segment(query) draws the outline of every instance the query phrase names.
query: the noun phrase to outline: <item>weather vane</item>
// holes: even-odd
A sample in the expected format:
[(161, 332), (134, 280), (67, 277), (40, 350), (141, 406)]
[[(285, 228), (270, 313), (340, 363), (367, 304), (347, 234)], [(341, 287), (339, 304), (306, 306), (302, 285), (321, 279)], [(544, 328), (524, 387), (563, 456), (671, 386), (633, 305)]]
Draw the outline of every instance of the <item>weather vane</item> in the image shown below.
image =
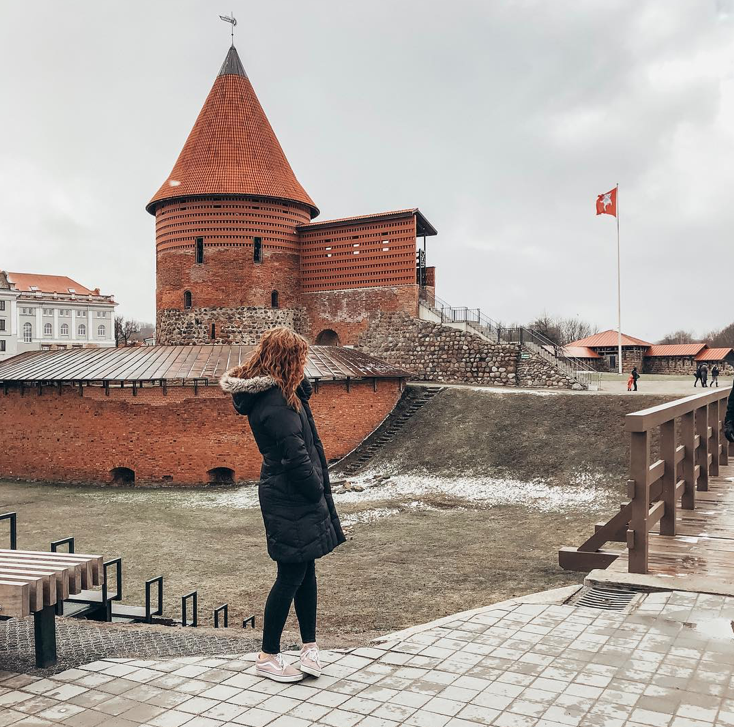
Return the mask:
[(238, 24), (234, 16), (233, 11), (231, 11), (231, 16), (225, 16), (219, 15), (220, 19), (231, 24), (231, 43), (234, 47), (234, 27)]

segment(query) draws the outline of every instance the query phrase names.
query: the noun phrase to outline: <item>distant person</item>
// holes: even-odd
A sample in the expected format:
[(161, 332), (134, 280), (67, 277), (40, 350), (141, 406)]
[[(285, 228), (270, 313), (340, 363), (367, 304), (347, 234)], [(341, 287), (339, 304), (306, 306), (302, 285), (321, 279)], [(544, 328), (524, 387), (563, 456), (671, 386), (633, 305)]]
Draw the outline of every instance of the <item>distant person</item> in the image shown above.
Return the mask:
[(718, 383), (719, 369), (717, 364), (714, 364), (711, 370), (711, 388), (715, 384), (718, 389)]
[(702, 376), (701, 365), (699, 364), (696, 369), (694, 373), (694, 387), (695, 389)]
[[(308, 349), (306, 340), (288, 328), (278, 327), (266, 332), (244, 365), (233, 368), (222, 377), (220, 384), (223, 390), (232, 394), (235, 410), (246, 416), (263, 459), (258, 494), (267, 537), (268, 554), (277, 564), (277, 577), (265, 604), (262, 645), (255, 667), (258, 675), (279, 682), (299, 682), (305, 673), (319, 677), (322, 670), (316, 638), (317, 594), (315, 560), (329, 553), (346, 540), (332, 498), (325, 453), (308, 402), (314, 388), (304, 375)], [(293, 602), (299, 624), (303, 647), (300, 653), (299, 670), (286, 662), (281, 652), (281, 636)]]
[(640, 375), (638, 371), (636, 366), (632, 368), (631, 377), (633, 380), (633, 389), (634, 391), (638, 391), (638, 389), (637, 382), (640, 377)]
[(707, 387), (708, 371), (708, 366), (704, 363), (701, 367), (701, 379), (702, 387)]
[(632, 391), (634, 383), (634, 378), (631, 373), (628, 379), (628, 391)]

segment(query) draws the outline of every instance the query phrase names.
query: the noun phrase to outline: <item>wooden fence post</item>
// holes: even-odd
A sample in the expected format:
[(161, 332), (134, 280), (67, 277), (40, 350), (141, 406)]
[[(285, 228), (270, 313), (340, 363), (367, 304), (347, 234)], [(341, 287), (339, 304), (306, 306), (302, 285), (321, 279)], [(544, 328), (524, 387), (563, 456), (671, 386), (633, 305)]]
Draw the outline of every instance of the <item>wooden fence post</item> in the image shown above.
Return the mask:
[(682, 415), (681, 420), (681, 425), (682, 443), (685, 447), (685, 451), (683, 463), (683, 476), (685, 483), (685, 488), (682, 496), (681, 505), (682, 508), (691, 510), (695, 509), (696, 488), (695, 469), (695, 429), (694, 412), (690, 412)]
[(709, 474), (712, 476), (719, 476), (719, 471), (720, 453), (721, 449), (720, 444), (720, 428), (721, 430), (720, 417), (719, 400), (718, 399), (709, 405), (708, 409), (709, 413), (708, 420), (712, 431), (710, 443), (710, 447), (712, 458)]
[(728, 403), (728, 396), (719, 400), (719, 408), (720, 430), (719, 438), (721, 445), (721, 456), (720, 463), (723, 465), (729, 465), (729, 443), (723, 434), (723, 429)]
[(709, 470), (708, 455), (708, 417), (707, 415), (708, 407), (705, 405), (696, 409), (694, 414), (696, 435), (698, 436), (698, 445), (696, 461), (699, 471), (696, 486), (699, 491), (708, 491), (708, 474)]
[(676, 454), (675, 420), (670, 420), (660, 425), (660, 456), (664, 463), (664, 471), (662, 479), (662, 494), (661, 498), (665, 504), (664, 514), (660, 522), (660, 534), (671, 536), (676, 535), (676, 514), (677, 506), (676, 489), (677, 477)]
[(631, 433), (630, 464), (630, 476), (629, 487), (632, 491), (632, 513), (629, 528), (627, 532), (628, 562), (628, 569), (630, 573), (648, 573), (648, 522), (650, 505), (649, 498), (649, 435), (647, 431)]

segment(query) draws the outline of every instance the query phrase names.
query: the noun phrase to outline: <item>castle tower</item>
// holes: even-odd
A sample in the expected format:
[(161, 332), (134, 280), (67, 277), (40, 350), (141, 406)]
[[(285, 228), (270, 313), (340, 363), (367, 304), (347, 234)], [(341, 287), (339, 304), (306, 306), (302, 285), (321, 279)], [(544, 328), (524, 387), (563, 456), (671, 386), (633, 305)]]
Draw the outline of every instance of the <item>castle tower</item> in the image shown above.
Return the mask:
[(263, 330), (279, 323), (300, 328), (300, 243), (297, 227), (308, 223), (320, 211), (297, 180), (257, 98), (234, 46), (232, 46), (170, 175), (145, 208), (156, 217), (157, 326), (159, 343), (172, 344), (212, 342), (255, 342)]

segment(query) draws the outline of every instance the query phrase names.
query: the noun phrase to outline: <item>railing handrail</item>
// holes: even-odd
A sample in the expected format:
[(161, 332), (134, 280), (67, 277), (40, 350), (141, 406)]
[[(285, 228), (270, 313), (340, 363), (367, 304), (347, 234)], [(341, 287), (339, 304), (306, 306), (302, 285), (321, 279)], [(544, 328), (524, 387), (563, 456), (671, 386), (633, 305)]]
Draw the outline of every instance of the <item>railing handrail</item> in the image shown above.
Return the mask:
[(724, 387), (708, 392), (699, 393), (677, 400), (636, 412), (630, 413), (625, 416), (624, 428), (625, 432), (642, 432), (647, 431), (666, 422), (696, 410), (702, 406), (724, 398), (729, 395), (722, 392), (730, 392), (732, 387)]
[(442, 322), (463, 323), (469, 324), (476, 330), (490, 338), (496, 337), (498, 342), (502, 342), (502, 332), (518, 332), (518, 343), (526, 345), (530, 344), (536, 347), (536, 353), (555, 365), (564, 368), (569, 376), (589, 387), (592, 378), (600, 379), (599, 371), (579, 360), (566, 356), (562, 346), (558, 345), (539, 331), (522, 326), (504, 326), (483, 313), (480, 308), (459, 307), (453, 306), (434, 294), (421, 290), (421, 302), (431, 309), (436, 315), (440, 316)]
[[(564, 548), (558, 553), (561, 566), (576, 570), (605, 567), (617, 557), (618, 553), (601, 551), (602, 546), (609, 541), (626, 542), (628, 553), (628, 569), (630, 573), (647, 573), (649, 568), (650, 534), (658, 523), (660, 536), (676, 536), (678, 524), (677, 509), (695, 510), (697, 491), (708, 491), (710, 478), (720, 475), (720, 466), (729, 464), (729, 444), (724, 435), (723, 427), (728, 398), (732, 389), (724, 387), (625, 415), (625, 429), (630, 435), (630, 463), (627, 484), (629, 502), (605, 524), (598, 526), (594, 534), (577, 549)], [(659, 457), (651, 463), (651, 443), (655, 432), (659, 433)]]

